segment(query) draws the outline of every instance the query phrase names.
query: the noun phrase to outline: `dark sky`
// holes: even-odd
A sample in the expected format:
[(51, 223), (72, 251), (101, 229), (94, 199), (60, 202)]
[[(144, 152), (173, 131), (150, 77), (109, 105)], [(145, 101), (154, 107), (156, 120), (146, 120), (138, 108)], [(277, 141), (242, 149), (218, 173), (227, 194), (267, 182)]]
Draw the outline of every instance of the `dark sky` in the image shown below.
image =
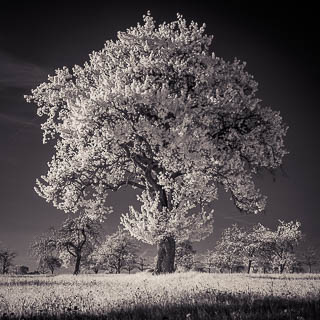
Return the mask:
[[(22, 96), (42, 82), (58, 67), (82, 64), (88, 59), (88, 54), (103, 47), (105, 40), (114, 39), (117, 31), (122, 31), (142, 20), (142, 16), (149, 9), (158, 22), (174, 20), (178, 11), (188, 19), (207, 24), (207, 33), (214, 35), (213, 49), (217, 55), (229, 60), (235, 57), (247, 61), (247, 69), (260, 84), (259, 96), (265, 104), (280, 112), (290, 128), (286, 140), (287, 149), (291, 152), (284, 160), (285, 175), (279, 171), (275, 183), (270, 175), (257, 177), (257, 183), (269, 200), (266, 214), (255, 216), (243, 216), (233, 207), (225, 194), (221, 194), (221, 200), (215, 204), (215, 222), (213, 236), (195, 246), (200, 251), (212, 247), (222, 230), (233, 223), (250, 224), (260, 222), (273, 228), (279, 219), (288, 220), (299, 219), (309, 242), (319, 246), (320, 208), (318, 185), (320, 181), (319, 103), (318, 99), (320, 70), (316, 8), (303, 3), (290, 4), (280, 7), (270, 1), (263, 5), (260, 1), (251, 2), (237, 1), (196, 1), (191, 2), (159, 1), (138, 2), (108, 1), (87, 1), (85, 5), (75, 4), (71, 1), (60, 2), (56, 1), (45, 2), (41, 5), (30, 1), (12, 4), (5, 1), (1, 4), (0, 17), (0, 197), (0, 241), (17, 251), (19, 255), (15, 262), (34, 266), (26, 253), (31, 240), (52, 225), (57, 225), (65, 218), (65, 214), (56, 210), (34, 192), (35, 179), (46, 172), (46, 165), (53, 153), (53, 144), (42, 145), (40, 121), (36, 115), (36, 107), (25, 102)], [(135, 200), (135, 195), (129, 190), (111, 195), (110, 200), (115, 207), (115, 213), (105, 224), (105, 232), (114, 232), (119, 219), (119, 214), (126, 211), (129, 203)], [(149, 248), (149, 253), (154, 254), (153, 248)]]

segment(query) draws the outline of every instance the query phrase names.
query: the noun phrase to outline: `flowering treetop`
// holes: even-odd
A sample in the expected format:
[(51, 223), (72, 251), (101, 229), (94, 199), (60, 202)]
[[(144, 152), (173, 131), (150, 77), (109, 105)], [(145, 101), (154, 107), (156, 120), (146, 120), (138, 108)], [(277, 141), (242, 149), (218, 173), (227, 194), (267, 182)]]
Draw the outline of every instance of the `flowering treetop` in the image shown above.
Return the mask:
[(180, 14), (175, 22), (157, 25), (149, 13), (144, 18), (144, 23), (118, 33), (118, 41), (107, 41), (103, 49), (90, 55), (90, 59), (82, 66), (75, 65), (71, 70), (65, 67), (57, 70), (55, 76), (48, 76), (48, 81), (39, 85), (26, 100), (38, 104), (38, 115), (47, 117), (42, 126), (44, 143), (54, 138), (56, 151), (50, 163), (48, 173), (37, 181), (37, 192), (58, 208), (67, 211), (84, 210), (89, 213), (103, 212), (108, 190), (115, 191), (126, 185), (141, 189), (141, 213), (132, 208), (123, 218), (123, 223), (128, 230), (142, 239), (148, 234), (146, 241), (151, 242), (166, 234), (184, 238), (192, 226), (199, 231), (203, 229), (209, 232), (204, 226), (212, 220), (212, 214), (205, 211), (205, 205), (218, 198), (217, 189), (219, 185), (229, 191), (236, 206), (241, 210), (256, 214), (264, 209), (266, 200), (254, 186), (253, 176), (259, 168), (273, 169), (279, 166), (285, 153), (283, 140), (287, 129), (279, 113), (261, 105), (261, 101), (256, 97), (257, 85), (252, 76), (245, 71), (245, 64), (239, 61), (227, 62), (208, 51), (213, 37), (205, 35), (205, 27), (192, 22), (188, 25)]

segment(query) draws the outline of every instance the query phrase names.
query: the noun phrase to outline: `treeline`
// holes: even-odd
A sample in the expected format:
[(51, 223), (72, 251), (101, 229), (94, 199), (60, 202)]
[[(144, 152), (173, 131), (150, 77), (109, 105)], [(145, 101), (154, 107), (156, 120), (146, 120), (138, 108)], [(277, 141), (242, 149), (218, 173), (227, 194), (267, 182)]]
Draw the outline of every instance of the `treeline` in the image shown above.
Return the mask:
[(229, 228), (225, 229), (215, 247), (214, 250), (210, 250), (200, 259), (195, 259), (195, 267), (210, 272), (253, 272), (275, 272), (279, 273), (288, 272), (312, 272), (314, 267), (319, 263), (318, 254), (315, 248), (310, 246), (306, 246), (305, 238), (300, 229), (302, 223), (295, 221), (285, 222), (280, 220), (275, 230), (266, 227), (259, 223), (249, 228), (240, 227), (236, 223)]
[[(83, 272), (103, 273), (141, 272), (154, 270), (156, 257), (145, 256), (141, 255), (140, 243), (120, 227), (115, 233), (103, 237), (101, 223), (86, 216), (66, 219), (59, 228), (51, 228), (32, 242), (29, 250), (30, 255), (37, 259), (38, 266), (36, 271), (30, 272), (27, 266), (18, 266), (13, 263), (16, 253), (4, 246), (0, 246), (0, 273), (32, 274), (37, 273), (42, 274), (49, 273), (53, 274), (56, 270), (62, 267), (72, 267), (74, 275)], [(194, 270), (204, 272), (276, 272), (280, 273), (287, 272), (312, 272), (314, 267), (319, 263), (318, 254), (315, 248), (304, 246), (304, 250), (301, 249), (301, 244), (305, 238), (301, 231), (301, 223), (292, 221), (286, 222), (279, 220), (279, 224), (274, 231), (260, 224), (254, 225), (250, 228), (241, 227), (235, 224), (224, 230), (220, 238), (213, 249), (203, 254), (198, 254), (190, 241), (177, 242), (175, 257), (175, 271), (182, 271)]]
[(73, 274), (79, 274), (81, 271), (98, 273), (100, 271), (111, 273), (120, 273), (126, 270), (129, 274), (134, 268), (144, 272), (151, 264), (150, 257), (146, 258), (139, 255), (140, 247), (140, 243), (119, 227), (117, 232), (103, 237), (102, 234), (101, 222), (86, 216), (78, 216), (80, 217), (66, 219), (59, 228), (51, 228), (50, 230), (34, 240), (30, 247), (30, 254), (38, 260), (38, 273), (45, 273), (50, 272), (53, 274), (55, 270), (61, 267), (69, 267), (73, 268)]

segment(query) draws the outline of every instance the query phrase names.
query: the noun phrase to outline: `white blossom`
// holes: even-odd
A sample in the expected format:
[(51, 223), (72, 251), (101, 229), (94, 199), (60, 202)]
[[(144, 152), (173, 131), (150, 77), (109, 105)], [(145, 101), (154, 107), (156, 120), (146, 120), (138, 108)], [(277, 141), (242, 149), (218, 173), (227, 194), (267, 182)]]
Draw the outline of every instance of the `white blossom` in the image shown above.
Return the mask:
[(42, 124), (44, 142), (54, 139), (56, 151), (50, 163), (47, 174), (37, 181), (36, 192), (58, 208), (67, 212), (80, 210), (100, 216), (111, 209), (106, 208), (108, 190), (115, 191), (126, 185), (141, 189), (140, 200), (142, 204), (140, 210), (132, 208), (122, 218), (123, 225), (139, 239), (151, 243), (166, 235), (181, 239), (193, 238), (199, 240), (211, 233), (212, 212), (205, 212), (208, 205), (218, 198), (218, 186), (222, 186), (231, 193), (231, 198), (239, 209), (251, 213), (264, 211), (266, 199), (254, 185), (253, 176), (259, 168), (274, 169), (281, 165), (283, 157), (287, 152), (284, 148), (284, 137), (288, 128), (282, 123), (280, 114), (262, 105), (256, 95), (258, 84), (245, 70), (245, 64), (237, 60), (228, 63), (209, 51), (212, 37), (205, 34), (205, 25), (200, 27), (194, 21), (188, 24), (180, 14), (175, 22), (158, 25), (148, 13), (143, 19), (143, 23), (118, 34), (118, 41), (107, 41), (103, 49), (89, 55), (89, 61), (82, 66), (63, 67), (36, 88), (26, 100), (38, 104), (38, 116), (47, 118)]

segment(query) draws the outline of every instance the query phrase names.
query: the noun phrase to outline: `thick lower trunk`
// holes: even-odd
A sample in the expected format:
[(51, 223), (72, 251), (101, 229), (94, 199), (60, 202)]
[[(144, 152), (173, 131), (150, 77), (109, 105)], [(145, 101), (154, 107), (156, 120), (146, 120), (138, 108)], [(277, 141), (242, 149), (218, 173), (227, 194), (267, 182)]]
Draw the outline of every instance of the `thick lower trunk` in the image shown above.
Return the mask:
[(158, 244), (157, 261), (155, 273), (157, 274), (164, 273), (173, 273), (174, 271), (175, 248), (175, 239), (172, 237), (168, 236), (161, 240)]
[(76, 275), (80, 273), (80, 265), (81, 261), (81, 257), (80, 255), (76, 257), (76, 261), (75, 268), (73, 274)]

